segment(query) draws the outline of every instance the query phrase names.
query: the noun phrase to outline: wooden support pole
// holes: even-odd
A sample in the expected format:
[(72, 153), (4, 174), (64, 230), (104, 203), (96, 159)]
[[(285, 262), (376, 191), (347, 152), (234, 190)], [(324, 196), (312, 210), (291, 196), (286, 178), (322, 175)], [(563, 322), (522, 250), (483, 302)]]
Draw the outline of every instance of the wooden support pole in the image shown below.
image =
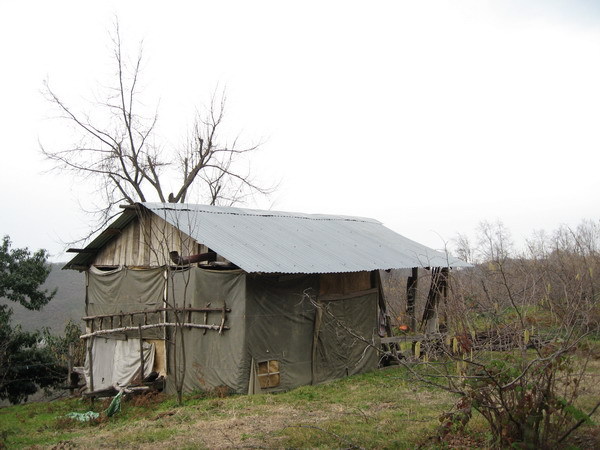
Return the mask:
[(71, 381), (71, 377), (73, 370), (73, 344), (71, 341), (68, 346), (68, 352), (67, 357), (68, 361), (68, 366), (67, 383), (70, 387), (69, 386), (70, 395), (72, 396), (74, 392), (74, 388), (72, 380)]
[[(208, 323), (208, 311), (205, 311), (204, 314), (204, 325), (207, 325)], [(211, 303), (207, 303), (206, 308), (207, 309), (210, 307)], [(208, 330), (204, 328), (203, 335), (205, 335)]]
[(407, 303), (406, 312), (409, 319), (409, 325), (411, 331), (415, 332), (417, 327), (415, 308), (417, 294), (418, 282), (418, 268), (413, 266), (411, 276), (408, 277), (407, 286)]
[(444, 311), (443, 322), (447, 329), (448, 323), (447, 300), (448, 293), (449, 273), (449, 267), (442, 267), (440, 274), (440, 294), (442, 295), (444, 307)]
[(226, 303), (224, 299), (223, 304), (222, 313), (221, 322), (219, 330), (219, 334), (222, 334), (222, 330), (223, 331), (226, 318), (226, 310), (227, 312)]
[(439, 326), (438, 305), (442, 296), (445, 298), (447, 291), (447, 282), (448, 268), (434, 267), (432, 269), (432, 279), (428, 296), (421, 322), (421, 327), (425, 332), (427, 334), (439, 332)]
[(383, 289), (383, 284), (381, 278), (381, 273), (378, 269), (375, 275), (375, 279), (376, 287), (378, 291), (378, 305), (381, 312), (384, 316), (385, 320), (385, 326), (386, 336), (392, 336), (393, 334), (391, 328), (391, 320), (388, 314), (387, 307), (387, 302), (385, 297), (385, 293)]
[(140, 345), (139, 344), (140, 360), (140, 384), (143, 383), (144, 377), (144, 360), (143, 345), (142, 328), (142, 324), (138, 325), (138, 330)]
[[(391, 327), (391, 319), (388, 313), (387, 308), (387, 303), (381, 277), (381, 270), (376, 270), (374, 280), (378, 293), (378, 303), (380, 314), (383, 315), (384, 322), (385, 334), (387, 337), (391, 337), (393, 334)], [(398, 355), (398, 346), (394, 343), (389, 344), (383, 344), (383, 348), (391, 352), (397, 359)]]
[[(88, 388), (89, 393), (94, 391), (93, 365), (93, 350), (92, 352), (93, 344), (93, 334), (95, 333), (94, 328), (94, 322), (92, 319), (91, 323), (90, 330), (91, 335), (87, 343), (88, 357), (89, 380), (90, 382)], [(84, 338), (83, 336), (80, 338)]]

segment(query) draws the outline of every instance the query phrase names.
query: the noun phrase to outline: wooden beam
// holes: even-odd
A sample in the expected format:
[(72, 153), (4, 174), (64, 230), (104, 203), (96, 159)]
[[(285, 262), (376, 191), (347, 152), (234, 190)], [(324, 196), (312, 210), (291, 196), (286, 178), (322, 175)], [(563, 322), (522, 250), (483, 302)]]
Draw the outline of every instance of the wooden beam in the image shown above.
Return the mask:
[(216, 261), (217, 257), (216, 253), (211, 251), (204, 253), (194, 255), (190, 255), (186, 257), (181, 257), (177, 251), (169, 251), (170, 258), (173, 263), (177, 265), (186, 265), (200, 262), (205, 261), (212, 262)]
[(126, 210), (132, 210), (136, 211), (141, 209), (139, 204), (126, 204), (122, 205), (119, 205), (119, 208)]
[(231, 327), (216, 325), (209, 325), (190, 323), (176, 324), (178, 323), (159, 323), (161, 324), (156, 324), (133, 326), (104, 330), (98, 330), (94, 332), (84, 334), (79, 337), (82, 339), (86, 339), (97, 336), (130, 331), (138, 331), (140, 326), (142, 330), (161, 327), (175, 327), (180, 326), (188, 328), (194, 328), (216, 330), (216, 331), (229, 330)]
[(212, 312), (223, 312), (223, 311), (227, 313), (231, 312), (231, 308), (224, 307), (218, 308), (212, 308), (208, 307), (204, 308), (187, 308), (158, 308), (151, 310), (143, 310), (128, 312), (122, 312), (110, 314), (97, 315), (89, 316), (84, 316), (81, 320), (91, 320), (110, 317), (119, 316), (125, 316), (141, 314), (150, 314), (154, 313), (167, 312), (175, 310), (182, 313), (189, 312), (207, 313)]
[(405, 342), (411, 342), (422, 341), (426, 339), (426, 335), (420, 334), (418, 335), (397, 336), (387, 337), (381, 338), (381, 343), (384, 344), (396, 343)]

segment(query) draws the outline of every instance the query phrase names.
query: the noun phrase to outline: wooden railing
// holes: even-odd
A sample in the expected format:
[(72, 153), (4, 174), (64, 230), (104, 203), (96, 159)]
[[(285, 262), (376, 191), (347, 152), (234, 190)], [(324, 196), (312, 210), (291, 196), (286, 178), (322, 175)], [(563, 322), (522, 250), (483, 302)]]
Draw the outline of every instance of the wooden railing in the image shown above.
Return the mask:
[[(148, 329), (164, 327), (175, 327), (198, 328), (206, 330), (216, 330), (220, 334), (224, 331), (230, 328), (224, 324), (227, 318), (227, 313), (231, 312), (224, 302), (222, 307), (211, 307), (209, 302), (205, 308), (182, 307), (176, 308), (164, 307), (147, 310), (131, 311), (125, 312), (121, 311), (117, 313), (93, 315), (82, 317), (89, 331), (79, 337), (85, 339), (90, 337), (115, 333), (121, 333), (129, 331), (140, 331)], [(220, 313), (221, 317), (220, 324), (208, 324), (208, 317), (209, 313)], [(155, 323), (148, 323), (148, 315), (165, 313), (162, 321)], [(191, 320), (194, 313), (204, 313), (204, 323), (196, 323)], [(166, 313), (174, 313), (176, 318), (175, 321), (167, 322)], [(143, 316), (143, 322), (136, 323), (135, 317)], [(107, 328), (104, 327), (106, 322)]]

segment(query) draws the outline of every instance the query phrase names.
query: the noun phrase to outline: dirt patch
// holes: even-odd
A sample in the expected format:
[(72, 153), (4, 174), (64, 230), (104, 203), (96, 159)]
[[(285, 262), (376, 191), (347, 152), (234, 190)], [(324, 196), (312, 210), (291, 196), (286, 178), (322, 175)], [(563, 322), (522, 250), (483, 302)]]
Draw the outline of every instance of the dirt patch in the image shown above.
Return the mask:
[[(331, 418), (346, 413), (342, 410), (312, 411), (279, 405), (263, 405), (236, 411), (227, 411), (230, 417), (219, 419), (204, 411), (191, 412), (183, 409), (175, 409), (155, 420), (142, 420), (126, 428), (115, 430), (99, 430), (95, 435), (72, 439), (71, 443), (78, 447), (129, 448), (161, 449), (168, 448), (208, 448), (279, 447), (281, 438), (278, 434), (288, 426), (301, 424), (316, 425)], [(167, 438), (161, 437), (161, 430), (171, 435)]]
[(150, 391), (150, 392), (135, 396), (129, 400), (132, 406), (141, 407), (150, 407), (163, 401), (166, 399), (166, 395), (163, 394), (156, 391)]
[[(213, 421), (199, 421), (191, 424), (178, 435), (172, 442), (176, 448), (188, 444), (203, 446), (209, 448), (231, 448), (264, 446), (277, 447), (279, 439), (277, 434), (287, 426), (302, 421), (308, 423), (318, 422), (320, 418), (313, 412), (300, 411), (285, 407), (274, 410), (268, 415), (259, 414)], [(188, 439), (192, 436), (193, 440)]]

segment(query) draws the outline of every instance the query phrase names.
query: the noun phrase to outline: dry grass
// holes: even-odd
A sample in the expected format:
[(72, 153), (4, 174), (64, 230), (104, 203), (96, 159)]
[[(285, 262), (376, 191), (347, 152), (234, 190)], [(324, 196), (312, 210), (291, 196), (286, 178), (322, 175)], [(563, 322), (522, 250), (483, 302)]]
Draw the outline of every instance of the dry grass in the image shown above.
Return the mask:
[[(405, 445), (413, 447), (436, 429), (439, 412), (448, 408), (454, 401), (448, 394), (417, 386), (406, 379), (402, 369), (396, 368), (361, 375), (318, 386), (305, 386), (286, 393), (274, 395), (211, 397), (207, 398), (187, 397), (184, 407), (177, 407), (173, 398), (148, 397), (123, 402), (121, 414), (107, 420), (92, 424), (70, 423), (64, 420), (64, 414), (70, 410), (86, 411), (90, 405), (80, 405), (76, 409), (73, 402), (59, 408), (60, 413), (48, 415), (45, 421), (28, 421), (26, 410), (29, 406), (11, 408), (0, 413), (18, 415), (21, 420), (11, 422), (5, 443), (8, 447), (67, 448), (168, 448), (311, 447), (315, 448), (347, 447), (353, 445), (372, 448), (396, 447)], [(0, 432), (3, 427), (0, 415)]]
[[(421, 386), (408, 379), (404, 368), (391, 368), (357, 376), (318, 386), (305, 386), (283, 394), (251, 396), (232, 395), (223, 397), (195, 395), (187, 396), (184, 407), (177, 407), (173, 398), (160, 395), (140, 397), (124, 402), (120, 415), (92, 424), (81, 424), (65, 421), (64, 414), (72, 410), (86, 411), (90, 406), (74, 400), (37, 406), (29, 405), (0, 410), (0, 433), (5, 433), (4, 444), (10, 448), (216, 448), (260, 447), (265, 448), (345, 448), (355, 446), (369, 448), (486, 448), (486, 425), (481, 416), (475, 415), (464, 433), (449, 433), (441, 443), (435, 439), (441, 413), (450, 409), (456, 399), (451, 394)], [(600, 360), (592, 360), (589, 365), (579, 405), (586, 412), (600, 396)], [(569, 443), (583, 448), (600, 448), (600, 427), (586, 425), (569, 439)], [(98, 401), (95, 409), (103, 407)]]

